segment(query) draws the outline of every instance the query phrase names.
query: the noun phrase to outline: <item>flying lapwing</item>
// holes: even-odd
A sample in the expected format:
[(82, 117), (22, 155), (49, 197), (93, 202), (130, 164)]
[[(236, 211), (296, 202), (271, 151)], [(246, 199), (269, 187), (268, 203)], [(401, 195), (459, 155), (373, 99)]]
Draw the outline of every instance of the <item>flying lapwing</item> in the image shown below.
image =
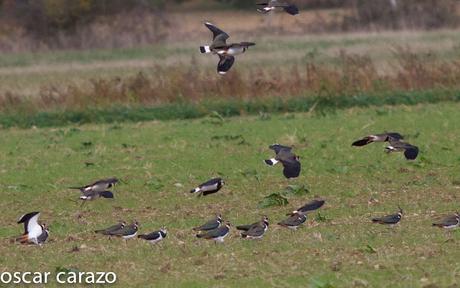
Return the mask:
[(19, 219), (17, 223), (19, 224), (24, 223), (24, 233), (16, 240), (23, 244), (31, 244), (42, 245), (47, 239), (49, 235), (49, 231), (46, 224), (39, 224), (38, 219), (40, 215), (40, 212), (33, 212), (22, 215)]
[(456, 228), (460, 226), (460, 216), (459, 212), (457, 212), (453, 215), (449, 215), (438, 221), (433, 223), (432, 225), (438, 227), (447, 229), (451, 229)]
[(390, 138), (398, 140), (402, 140), (403, 136), (399, 133), (395, 132), (384, 132), (386, 133), (379, 134), (375, 134), (366, 136), (361, 139), (357, 140), (352, 143), (352, 146), (364, 146), (371, 143), (376, 142), (389, 142)]
[(211, 23), (207, 22), (206, 21), (205, 25), (213, 34), (213, 43), (209, 46), (200, 46), (200, 53), (208, 53), (217, 54), (219, 57), (219, 62), (217, 68), (217, 72), (222, 75), (225, 75), (230, 69), (234, 63), (235, 59), (235, 55), (241, 54), (245, 52), (250, 46), (254, 46), (256, 44), (252, 42), (244, 42), (228, 44), (227, 45), (226, 41), (230, 36), (225, 32), (220, 29)]
[(264, 161), (267, 165), (272, 166), (280, 162), (282, 163), (283, 167), (283, 173), (285, 177), (289, 179), (299, 177), (301, 169), (301, 164), (299, 161), (299, 157), (292, 153), (292, 147), (285, 146), (278, 144), (274, 144), (269, 146), (270, 149), (274, 150), (276, 154), (275, 158), (269, 159)]
[(319, 199), (314, 199), (296, 210), (291, 212), (285, 215), (292, 215), (290, 216), (297, 214), (304, 215), (311, 211), (312, 211), (316, 210), (320, 208), (325, 204), (325, 200)]
[(224, 242), (224, 238), (229, 234), (230, 228), (230, 224), (229, 222), (225, 222), (224, 224), (215, 229), (206, 231), (202, 233), (196, 235), (197, 238), (201, 238), (210, 240), (214, 240), (216, 242)]
[(108, 235), (113, 235), (110, 233), (112, 233), (119, 230), (123, 229), (125, 227), (126, 223), (125, 221), (122, 221), (114, 225), (104, 229), (96, 230), (94, 232), (99, 234)]
[[(263, 238), (264, 234), (265, 234), (269, 227), (269, 221), (268, 217), (264, 216), (262, 220), (256, 223), (251, 224), (248, 228), (248, 229), (240, 233), (242, 238), (253, 239), (259, 239)], [(243, 228), (247, 228), (247, 225), (243, 225), (245, 226), (240, 226), (240, 228), (245, 227)]]
[(80, 190), (82, 194), (86, 192), (93, 191), (99, 192), (103, 192), (111, 188), (117, 183), (120, 181), (116, 178), (109, 178), (105, 179), (99, 180), (87, 185), (79, 187), (68, 187), (71, 189), (75, 189)]
[(395, 225), (399, 223), (402, 218), (403, 212), (403, 211), (398, 205), (399, 210), (398, 213), (385, 216), (382, 217), (372, 218), (372, 222), (380, 224), (393, 225)]
[(301, 225), (306, 222), (307, 218), (307, 216), (308, 215), (304, 214), (295, 213), (288, 218), (279, 222), (278, 225), (289, 228), (295, 230)]
[(385, 149), (386, 153), (397, 152), (404, 152), (404, 155), (407, 160), (415, 160), (417, 157), (419, 152), (419, 148), (418, 147), (402, 141), (402, 140), (397, 139), (390, 137), (389, 140), (389, 144)]
[(109, 178), (107, 179), (102, 179), (88, 185), (83, 186), (79, 187), (69, 187), (69, 189), (77, 189), (81, 192), (80, 200), (83, 200), (82, 205), (87, 201), (94, 200), (101, 197), (104, 198), (114, 198), (113, 192), (106, 190), (113, 187), (119, 180), (116, 178)]
[(135, 220), (132, 224), (125, 226), (122, 228), (118, 230), (113, 231), (108, 235), (120, 237), (126, 240), (130, 239), (136, 236), (138, 231), (139, 223), (136, 221)]
[(295, 15), (299, 14), (299, 10), (296, 5), (286, 3), (286, 2), (275, 0), (268, 0), (268, 1), (257, 3), (256, 5), (264, 7), (262, 8), (258, 8), (257, 11), (265, 14), (277, 9), (281, 9), (291, 15)]
[(167, 230), (164, 228), (161, 229), (148, 234), (144, 234), (138, 235), (138, 238), (144, 239), (145, 240), (152, 244), (155, 244), (166, 238), (167, 234)]
[(225, 183), (222, 178), (214, 178), (206, 182), (201, 184), (197, 187), (191, 190), (190, 193), (200, 193), (197, 195), (201, 196), (204, 196), (218, 192), (223, 186)]
[(210, 220), (204, 224), (200, 226), (196, 227), (193, 228), (194, 231), (207, 231), (212, 230), (217, 228), (222, 224), (223, 220), (220, 214), (213, 218), (215, 219)]

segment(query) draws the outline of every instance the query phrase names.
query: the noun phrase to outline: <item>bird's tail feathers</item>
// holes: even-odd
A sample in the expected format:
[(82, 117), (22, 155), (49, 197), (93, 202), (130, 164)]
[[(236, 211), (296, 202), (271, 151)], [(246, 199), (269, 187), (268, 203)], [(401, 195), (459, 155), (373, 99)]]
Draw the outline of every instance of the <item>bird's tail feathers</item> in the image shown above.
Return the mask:
[(267, 165), (272, 166), (276, 165), (279, 161), (274, 158), (270, 159), (264, 161)]
[(204, 54), (207, 54), (212, 52), (210, 46), (200, 46), (200, 52)]

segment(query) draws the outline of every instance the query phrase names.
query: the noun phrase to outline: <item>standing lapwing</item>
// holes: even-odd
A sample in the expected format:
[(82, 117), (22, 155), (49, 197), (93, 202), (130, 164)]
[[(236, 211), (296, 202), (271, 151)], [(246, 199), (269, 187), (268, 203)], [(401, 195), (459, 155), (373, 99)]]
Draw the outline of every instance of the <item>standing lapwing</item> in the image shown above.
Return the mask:
[(389, 140), (389, 144), (385, 149), (386, 153), (396, 152), (400, 152), (404, 151), (404, 155), (407, 160), (415, 160), (417, 157), (419, 152), (419, 148), (418, 147), (402, 141), (402, 140), (390, 137)]
[(325, 200), (319, 199), (314, 199), (296, 210), (291, 212), (285, 215), (292, 215), (290, 216), (297, 214), (304, 215), (311, 211), (312, 211), (316, 210), (320, 208), (325, 204)]
[(31, 244), (42, 245), (47, 239), (49, 235), (49, 231), (46, 224), (39, 224), (38, 219), (40, 215), (40, 212), (33, 212), (22, 215), (17, 222), (19, 224), (24, 223), (24, 233), (16, 240), (23, 244)]
[(295, 213), (288, 218), (279, 222), (278, 225), (289, 228), (295, 230), (301, 225), (306, 222), (307, 218), (307, 216), (308, 215), (304, 214)]
[(109, 234), (108, 235), (120, 237), (124, 239), (125, 240), (127, 240), (136, 236), (137, 235), (139, 223), (136, 221), (135, 220), (132, 224), (125, 226), (119, 230), (113, 231)]
[(108, 235), (113, 235), (110, 233), (112, 233), (119, 230), (123, 229), (125, 227), (126, 223), (125, 221), (122, 221), (114, 225), (104, 229), (96, 230), (94, 232), (99, 234)]
[(204, 224), (200, 226), (196, 227), (193, 228), (194, 231), (207, 231), (212, 230), (217, 228), (222, 224), (223, 220), (220, 214), (216, 216), (216, 218), (210, 220)]
[(264, 7), (262, 8), (258, 8), (257, 11), (265, 14), (271, 11), (278, 9), (282, 9), (286, 12), (291, 15), (295, 15), (299, 14), (299, 10), (296, 5), (286, 3), (286, 2), (275, 0), (267, 0), (269, 1), (257, 3), (256, 5)]
[(382, 217), (372, 218), (372, 222), (382, 224), (391, 225), (395, 225), (399, 223), (402, 218), (403, 212), (403, 210), (398, 206), (399, 210), (398, 213), (385, 216)]
[(161, 229), (148, 234), (144, 234), (138, 235), (138, 238), (144, 239), (145, 240), (152, 244), (155, 244), (166, 238), (167, 234), (167, 230), (164, 228)]
[(371, 143), (376, 142), (389, 142), (390, 138), (398, 140), (402, 140), (403, 136), (399, 133), (395, 132), (384, 132), (386, 133), (369, 135), (353, 142), (351, 146), (364, 146)]
[(254, 223), (250, 225), (245, 225), (239, 226), (239, 230), (244, 230), (241, 234), (242, 238), (253, 239), (261, 239), (269, 228), (269, 221), (268, 217), (264, 216), (262, 220), (258, 222)]
[(279, 162), (281, 162), (284, 168), (283, 171), (284, 176), (289, 179), (299, 177), (301, 169), (301, 164), (299, 161), (299, 157), (292, 153), (292, 147), (285, 146), (278, 144), (274, 144), (269, 146), (270, 149), (274, 150), (276, 154), (275, 158), (265, 160), (265, 163), (271, 167)]
[(451, 229), (456, 228), (460, 226), (460, 216), (459, 212), (457, 212), (453, 215), (450, 215), (445, 217), (439, 221), (433, 223), (432, 225), (438, 227), (447, 229)]
[(215, 229), (203, 232), (204, 233), (198, 234), (196, 236), (197, 238), (201, 238), (210, 240), (214, 240), (216, 242), (224, 242), (224, 238), (229, 234), (230, 230), (230, 224), (229, 222), (225, 222), (224, 224)]
[(226, 41), (230, 36), (225, 32), (218, 28), (214, 25), (212, 23), (206, 22), (205, 25), (213, 34), (213, 43), (209, 46), (200, 46), (200, 53), (208, 53), (217, 54), (219, 57), (219, 62), (217, 68), (217, 72), (222, 75), (226, 74), (230, 69), (234, 63), (235, 59), (234, 56), (240, 54), (244, 53), (250, 46), (254, 46), (256, 44), (252, 42), (244, 42), (229, 44), (226, 43)]
[(223, 186), (226, 183), (221, 179), (223, 178), (214, 178), (206, 182), (201, 184), (197, 187), (191, 190), (190, 193), (199, 193), (198, 195), (200, 196), (204, 196), (218, 192)]
[(269, 220), (267, 216), (264, 216), (261, 220), (251, 224), (244, 225), (240, 225), (236, 226), (236, 229), (239, 230), (243, 231), (247, 231), (253, 227), (258, 225), (262, 222), (264, 222), (268, 223)]

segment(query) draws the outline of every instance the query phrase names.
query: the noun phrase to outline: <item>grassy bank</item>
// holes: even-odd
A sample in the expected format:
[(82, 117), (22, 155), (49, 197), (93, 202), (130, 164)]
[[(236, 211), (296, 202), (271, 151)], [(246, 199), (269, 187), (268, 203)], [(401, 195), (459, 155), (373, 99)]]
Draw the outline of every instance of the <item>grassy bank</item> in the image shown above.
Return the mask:
[[(0, 271), (52, 271), (70, 269), (77, 271), (114, 271), (118, 276), (117, 287), (273, 287), (456, 287), (460, 282), (459, 248), (460, 235), (457, 230), (450, 235), (430, 225), (433, 219), (458, 210), (460, 131), (460, 103), (440, 103), (425, 105), (343, 109), (319, 117), (306, 113), (283, 115), (234, 117), (218, 123), (200, 120), (185, 120), (70, 126), (58, 128), (16, 129), (0, 130), (0, 208), (2, 212)], [(268, 215), (272, 224), (266, 236), (261, 241), (243, 241), (234, 229), (222, 246), (197, 239), (191, 229), (218, 212), (235, 225), (254, 222), (263, 215)], [(361, 149), (349, 146), (357, 137), (386, 130), (396, 130), (406, 135), (408, 141), (420, 148), (420, 158), (414, 162), (407, 162), (401, 154), (386, 155), (381, 144), (373, 144)], [(127, 242), (94, 235), (93, 230), (112, 224), (120, 219), (139, 220), (142, 234), (166, 225), (169, 236), (162, 244), (152, 247), (136, 238)], [(42, 210), (41, 220), (50, 225), (51, 235), (48, 243), (41, 248), (16, 245), (8, 240), (23, 231), (15, 221), (21, 213)], [(266, 145), (275, 142), (293, 145), (303, 164), (302, 176), (290, 183), (283, 178), (280, 167), (266, 167), (261, 160), (273, 155)], [(73, 202), (79, 194), (66, 188), (110, 175), (119, 177), (125, 181), (116, 187), (114, 200), (100, 199), (81, 207)], [(327, 201), (319, 216), (315, 213), (310, 215), (307, 225), (295, 232), (287, 231), (276, 225), (286, 212), (296, 208), (315, 196), (324, 197)], [(266, 195), (283, 190), (289, 184), (306, 185), (310, 191), (305, 195), (288, 197), (289, 205), (282, 207), (259, 208), (258, 204)], [(227, 185), (217, 194), (199, 199), (187, 192), (198, 183), (218, 174), (226, 179)], [(398, 204), (404, 209), (405, 215), (399, 226), (392, 229), (371, 223), (369, 218), (396, 211)], [(53, 282), (47, 287), (60, 287)]]
[(427, 91), (397, 92), (374, 94), (359, 94), (352, 96), (320, 96), (285, 98), (272, 98), (248, 101), (229, 100), (219, 101), (205, 101), (199, 104), (187, 103), (166, 104), (155, 107), (116, 107), (100, 109), (87, 109), (79, 111), (64, 111), (29, 113), (29, 111), (5, 113), (0, 114), (0, 125), (5, 128), (14, 127), (28, 128), (33, 126), (40, 127), (57, 127), (71, 124), (106, 123), (139, 122), (157, 120), (167, 120), (190, 119), (206, 117), (210, 121), (218, 124), (223, 121), (223, 117), (228, 117), (246, 115), (258, 115), (262, 118), (269, 118), (271, 113), (309, 112), (310, 114), (322, 116), (333, 113), (338, 109), (373, 106), (377, 110), (385, 111), (386, 106), (403, 105), (413, 105), (427, 103), (450, 102), (460, 102), (460, 91), (426, 90)]

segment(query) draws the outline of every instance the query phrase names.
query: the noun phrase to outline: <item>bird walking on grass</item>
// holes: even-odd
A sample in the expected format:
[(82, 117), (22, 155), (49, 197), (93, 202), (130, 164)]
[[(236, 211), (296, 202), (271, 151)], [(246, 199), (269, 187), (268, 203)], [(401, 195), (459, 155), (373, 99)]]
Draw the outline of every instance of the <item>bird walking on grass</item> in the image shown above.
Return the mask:
[(94, 232), (99, 234), (106, 235), (112, 235), (113, 232), (118, 231), (122, 229), (126, 226), (126, 222), (124, 221), (122, 221), (114, 225), (104, 229), (96, 230)]
[(22, 244), (31, 244), (42, 245), (47, 239), (49, 235), (49, 231), (46, 224), (39, 224), (38, 219), (40, 215), (40, 212), (33, 212), (22, 215), (19, 219), (17, 223), (19, 224), (24, 223), (24, 232), (21, 236), (16, 239), (18, 241)]
[(299, 14), (299, 10), (296, 5), (290, 4), (287, 3), (282, 1), (276, 0), (268, 0), (268, 1), (257, 3), (256, 5), (260, 6), (263, 8), (258, 8), (257, 11), (264, 14), (268, 13), (277, 9), (281, 9), (285, 11), (287, 13), (291, 15), (295, 15)]
[(403, 210), (398, 206), (399, 209), (397, 213), (381, 217), (372, 218), (372, 222), (380, 224), (389, 225), (393, 226), (394, 225), (398, 224), (401, 220), (403, 215)]
[(235, 61), (235, 57), (233, 56), (246, 52), (250, 46), (254, 46), (256, 44), (252, 42), (244, 42), (228, 44), (227, 45), (226, 41), (230, 36), (225, 32), (220, 29), (213, 24), (206, 21), (205, 25), (213, 34), (213, 43), (209, 46), (200, 46), (200, 52), (206, 54), (210, 53), (215, 54), (219, 56), (219, 62), (217, 68), (217, 72), (221, 75), (225, 75), (230, 69), (233, 65)]
[(207, 231), (212, 230), (217, 228), (222, 224), (223, 220), (220, 214), (215, 217), (215, 218), (208, 221), (202, 225), (197, 227), (194, 227), (193, 230), (196, 231)]
[(287, 179), (295, 178), (299, 176), (301, 171), (301, 164), (299, 161), (300, 158), (293, 153), (292, 152), (292, 147), (285, 146), (278, 144), (274, 144), (269, 146), (269, 148), (275, 151), (276, 155), (275, 157), (264, 161), (268, 166), (273, 166), (280, 162), (283, 166), (283, 174)]
[(143, 239), (147, 241), (152, 244), (155, 244), (161, 241), (166, 238), (167, 234), (167, 230), (164, 228), (161, 229), (148, 234), (144, 234), (138, 235), (138, 238)]
[(460, 226), (460, 216), (459, 212), (456, 212), (455, 214), (447, 216), (436, 222), (432, 223), (432, 226), (434, 226), (447, 229), (452, 229), (456, 228)]
[(278, 225), (295, 230), (299, 227), (304, 223), (305, 223), (307, 219), (307, 215), (306, 214), (302, 214), (296, 213), (294, 214), (293, 214), (288, 218), (279, 222)]
[(229, 234), (231, 225), (229, 222), (225, 222), (224, 224), (215, 229), (209, 230), (202, 233), (196, 235), (197, 238), (200, 238), (209, 240), (213, 240), (217, 243), (218, 242), (224, 243), (224, 238)]
[(120, 237), (126, 240), (130, 239), (136, 236), (138, 231), (139, 223), (136, 221), (135, 220), (132, 224), (128, 225), (125, 226), (117, 230), (110, 232), (108, 235)]
[(201, 184), (197, 187), (191, 190), (190, 193), (198, 193), (199, 196), (205, 196), (211, 194), (216, 193), (222, 188), (225, 183), (222, 179), (223, 178), (214, 178), (210, 180)]
[(261, 221), (249, 225), (245, 225), (239, 226), (237, 228), (238, 230), (242, 230), (244, 231), (240, 233), (242, 238), (253, 239), (259, 239), (263, 238), (263, 237), (268, 230), (269, 226), (269, 220), (267, 216), (264, 216)]

